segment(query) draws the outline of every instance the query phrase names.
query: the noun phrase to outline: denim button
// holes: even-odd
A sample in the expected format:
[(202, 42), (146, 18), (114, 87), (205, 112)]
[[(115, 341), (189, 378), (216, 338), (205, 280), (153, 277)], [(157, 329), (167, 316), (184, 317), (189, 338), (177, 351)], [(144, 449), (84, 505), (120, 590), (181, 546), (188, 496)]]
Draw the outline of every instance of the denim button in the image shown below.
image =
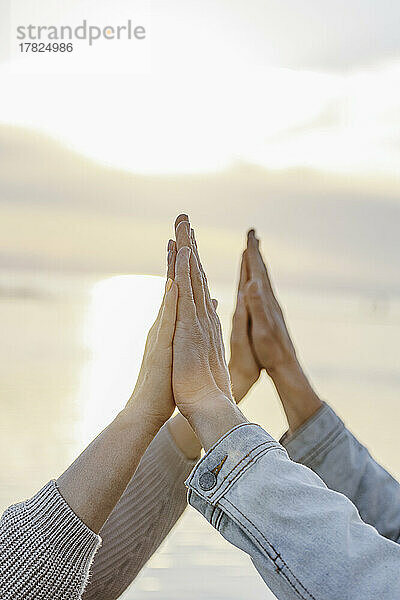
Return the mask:
[(215, 486), (217, 482), (217, 478), (215, 474), (213, 472), (207, 471), (200, 476), (199, 480), (199, 484), (202, 490), (207, 491), (211, 490)]

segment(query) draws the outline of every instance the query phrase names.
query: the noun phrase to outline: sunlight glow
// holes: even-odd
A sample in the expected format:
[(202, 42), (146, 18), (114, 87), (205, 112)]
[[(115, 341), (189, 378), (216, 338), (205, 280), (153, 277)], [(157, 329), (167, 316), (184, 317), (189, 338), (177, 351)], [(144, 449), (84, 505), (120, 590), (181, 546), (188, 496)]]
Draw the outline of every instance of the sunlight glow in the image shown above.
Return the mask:
[(128, 400), (133, 390), (140, 367), (147, 334), (156, 317), (163, 293), (165, 280), (160, 277), (141, 275), (129, 275), (107, 278), (94, 285), (91, 296), (85, 331), (85, 339), (89, 354), (89, 360), (82, 376), (80, 396), (80, 402), (83, 408), (81, 439), (83, 443), (87, 443), (107, 425)]

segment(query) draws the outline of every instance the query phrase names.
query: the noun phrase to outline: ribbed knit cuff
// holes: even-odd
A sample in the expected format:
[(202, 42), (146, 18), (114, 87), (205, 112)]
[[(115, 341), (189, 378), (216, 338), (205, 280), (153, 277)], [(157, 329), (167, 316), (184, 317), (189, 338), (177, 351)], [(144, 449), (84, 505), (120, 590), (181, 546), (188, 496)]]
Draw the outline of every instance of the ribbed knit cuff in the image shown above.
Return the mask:
[(30, 524), (46, 545), (50, 546), (62, 554), (64, 561), (73, 563), (75, 568), (85, 571), (90, 564), (96, 551), (101, 543), (101, 538), (87, 527), (73, 511), (64, 499), (57, 487), (56, 482), (52, 480), (30, 499), (23, 503), (24, 510)]

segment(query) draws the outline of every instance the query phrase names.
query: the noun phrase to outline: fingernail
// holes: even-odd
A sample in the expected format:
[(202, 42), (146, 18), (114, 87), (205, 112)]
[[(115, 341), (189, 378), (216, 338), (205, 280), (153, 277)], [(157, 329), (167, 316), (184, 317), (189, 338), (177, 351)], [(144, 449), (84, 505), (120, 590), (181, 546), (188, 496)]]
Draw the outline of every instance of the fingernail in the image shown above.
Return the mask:
[(255, 229), (253, 228), (249, 230), (248, 233), (248, 237), (253, 236), (254, 238), (255, 234)]
[(188, 236), (190, 235), (190, 223), (187, 221), (181, 221), (177, 224), (176, 229), (176, 233), (178, 236), (178, 231), (182, 226)]
[(186, 221), (190, 220), (189, 219), (188, 215), (184, 213), (180, 213), (175, 220), (175, 227), (180, 223)]
[(174, 242), (171, 238), (168, 242), (167, 248), (169, 252), (171, 249), (172, 251)]
[(173, 284), (173, 280), (170, 278), (169, 277), (166, 283), (166, 292), (168, 292), (171, 288)]

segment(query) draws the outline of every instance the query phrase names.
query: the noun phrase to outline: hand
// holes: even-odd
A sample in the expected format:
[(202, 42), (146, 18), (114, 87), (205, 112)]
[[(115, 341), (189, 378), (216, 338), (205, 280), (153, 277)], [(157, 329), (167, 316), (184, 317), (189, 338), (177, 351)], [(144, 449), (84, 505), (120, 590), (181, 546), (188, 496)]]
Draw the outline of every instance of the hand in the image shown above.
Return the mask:
[[(142, 364), (135, 390), (126, 406), (106, 429), (101, 433), (57, 480), (58, 488), (69, 505), (82, 520), (95, 531), (99, 532), (133, 475), (147, 447), (160, 428), (171, 415), (175, 407), (172, 392), (172, 344), (175, 327), (178, 290), (172, 279), (168, 279), (162, 304), (156, 320), (148, 335)], [(169, 253), (169, 272), (174, 268), (174, 251)]]
[(247, 251), (245, 251), (242, 256), (236, 308), (233, 316), (230, 346), (231, 354), (229, 364), (229, 368), (232, 385), (233, 395), (237, 404), (246, 394), (259, 377), (261, 371), (261, 367), (258, 363), (254, 355), (249, 336), (250, 324), (250, 320), (246, 305), (245, 294), (245, 286), (248, 280), (247, 257)]
[[(179, 412), (168, 422), (169, 430), (177, 446), (185, 455), (190, 460), (198, 458), (200, 454), (202, 446), (186, 418)], [(179, 249), (184, 246), (190, 247), (196, 256), (202, 276), (206, 283), (206, 277), (200, 259), (194, 233), (190, 227), (187, 215), (182, 214), (176, 219), (175, 226), (175, 236), (178, 242)], [(175, 278), (175, 262), (177, 247), (177, 243), (171, 239), (169, 242), (169, 254), (173, 253), (174, 260), (169, 261), (168, 278)], [(211, 300), (214, 309), (217, 309), (218, 304), (216, 300)]]
[(254, 230), (250, 230), (248, 237), (248, 244), (246, 254), (248, 273), (249, 279), (245, 286), (245, 293), (246, 301), (251, 320), (251, 338), (257, 363), (271, 376), (278, 370), (297, 363), (296, 353), (285, 322), (282, 311), (274, 294), (267, 270), (259, 249), (259, 241), (255, 236)]
[(280, 307), (273, 290), (266, 267), (259, 249), (259, 242), (255, 236), (254, 229), (248, 233), (248, 243), (246, 255), (249, 280), (245, 285), (245, 295), (247, 308), (250, 316), (251, 324), (250, 334), (257, 362), (265, 369), (272, 379), (282, 402), (289, 424), (289, 431), (293, 432), (321, 407), (322, 403), (310, 384), (300, 365)]
[(193, 427), (206, 449), (221, 435), (235, 425), (246, 420), (234, 404), (231, 391), (229, 375), (226, 363), (220, 322), (209, 293), (206, 277), (199, 263), (197, 246), (186, 215), (177, 218), (177, 252), (175, 278), (179, 291), (177, 317), (173, 347), (173, 389), (176, 405)]
[(175, 400), (178, 407), (185, 416), (185, 396), (191, 398), (190, 403), (202, 397), (222, 393), (232, 400), (230, 380), (225, 358), (221, 327), (215, 306), (211, 299), (205, 275), (201, 265), (194, 234), (186, 215), (180, 215), (176, 222), (176, 239), (177, 251), (175, 279), (179, 289), (179, 298), (174, 343), (174, 357), (173, 380)]
[(141, 367), (134, 391), (127, 405), (126, 409), (133, 405), (142, 407), (143, 413), (143, 418), (147, 419), (157, 427), (161, 427), (171, 416), (175, 408), (175, 404), (172, 389), (172, 344), (175, 329), (178, 289), (171, 276), (175, 269), (176, 247), (170, 240), (168, 255), (168, 278), (164, 295), (158, 315), (148, 334)]

